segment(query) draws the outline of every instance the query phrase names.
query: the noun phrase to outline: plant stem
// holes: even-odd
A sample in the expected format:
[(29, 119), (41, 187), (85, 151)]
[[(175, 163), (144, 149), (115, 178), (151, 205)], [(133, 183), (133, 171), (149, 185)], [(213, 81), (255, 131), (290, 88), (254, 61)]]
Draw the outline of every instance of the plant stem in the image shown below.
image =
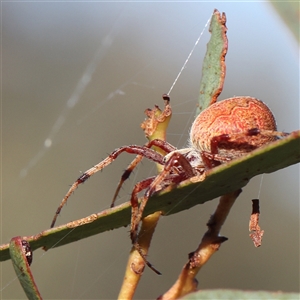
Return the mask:
[[(135, 248), (133, 246), (129, 256), (128, 261), (126, 268), (125, 274), (118, 298), (119, 299), (132, 299), (135, 292), (137, 286), (142, 275), (145, 265), (144, 260)], [(161, 215), (161, 212), (156, 212), (146, 217), (142, 220), (142, 224), (141, 229), (139, 233), (138, 239), (140, 247), (142, 248), (145, 255), (146, 255), (150, 246), (151, 240), (155, 230), (156, 226)]]
[(227, 238), (219, 235), (221, 228), (225, 221), (235, 201), (241, 192), (241, 188), (231, 193), (221, 196), (220, 200), (215, 212), (210, 218), (207, 224), (208, 228), (207, 232), (204, 235), (201, 242), (196, 250), (189, 254), (189, 260), (184, 266), (175, 284), (163, 295), (157, 299), (176, 299), (196, 290), (198, 283), (195, 277), (201, 268), (220, 247), (221, 243), (227, 240)]

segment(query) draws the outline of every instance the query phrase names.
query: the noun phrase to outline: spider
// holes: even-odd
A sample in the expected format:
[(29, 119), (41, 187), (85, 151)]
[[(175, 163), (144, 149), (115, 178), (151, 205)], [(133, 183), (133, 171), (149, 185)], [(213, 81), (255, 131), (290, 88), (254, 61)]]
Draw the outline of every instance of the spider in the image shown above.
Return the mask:
[[(277, 131), (275, 119), (269, 108), (261, 101), (252, 97), (242, 96), (231, 98), (214, 103), (199, 114), (191, 126), (189, 148), (178, 149), (164, 140), (155, 139), (142, 146), (134, 145), (125, 146), (115, 149), (109, 156), (86, 171), (74, 182), (58, 207), (50, 227), (54, 227), (57, 217), (71, 195), (79, 185), (114, 161), (121, 153), (125, 152), (137, 155), (122, 175), (111, 205), (113, 206), (117, 195), (123, 182), (128, 178), (135, 167), (144, 157), (163, 166), (162, 172), (158, 175), (147, 178), (137, 183), (134, 187), (130, 199), (132, 209), (130, 235), (132, 243), (149, 267), (160, 274), (147, 260), (137, 242), (138, 230), (147, 201), (154, 193), (161, 190), (170, 185), (175, 186), (181, 182), (194, 176), (205, 177), (206, 170), (246, 154), (266, 144), (288, 135), (287, 133)], [(168, 95), (164, 93), (165, 108), (164, 112), (171, 114), (170, 99)], [(165, 156), (152, 149), (152, 145), (166, 152)], [(144, 190), (143, 196), (139, 203), (138, 194)]]

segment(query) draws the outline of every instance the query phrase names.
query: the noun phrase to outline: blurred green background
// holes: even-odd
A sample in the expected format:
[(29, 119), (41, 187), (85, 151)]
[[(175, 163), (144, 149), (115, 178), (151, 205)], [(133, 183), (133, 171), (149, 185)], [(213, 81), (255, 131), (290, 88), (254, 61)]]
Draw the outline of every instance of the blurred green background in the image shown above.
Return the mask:
[[(226, 59), (227, 74), (221, 99), (239, 95), (249, 95), (261, 99), (268, 104), (276, 117), (278, 129), (288, 132), (299, 128), (299, 68), (298, 43), (272, 7), (266, 3), (159, 3), (137, 3), (5, 2), (2, 6), (2, 144), (1, 244), (6, 243), (14, 236), (35, 234), (49, 227), (55, 210), (71, 184), (83, 172), (121, 145), (146, 143), (140, 125), (144, 117), (143, 110), (156, 104), (162, 105), (161, 95), (168, 91), (214, 8), (227, 14), (229, 49)], [(299, 292), (299, 165), (263, 177), (261, 186), (261, 176), (253, 179), (239, 198), (221, 233), (229, 238), (198, 276), (199, 288), (229, 288)], [(33, 273), (44, 299), (113, 299), (117, 297), (130, 247), (129, 227), (102, 234), (70, 245), (45, 252), (41, 250), (34, 252)], [(187, 211), (161, 219), (152, 242), (149, 259), (164, 275), (158, 276), (146, 268), (135, 299), (154, 298), (166, 291), (173, 283), (187, 258), (187, 254), (196, 248), (206, 228), (205, 224), (217, 204), (215, 200)], [(197, 102), (202, 64), (209, 36), (206, 30), (191, 59), (171, 94), (173, 116), (169, 129), (168, 141), (180, 148), (186, 145)], [(115, 163), (80, 186), (58, 218), (58, 224), (81, 218), (109, 207), (117, 183), (123, 170), (134, 157), (124, 154)], [(15, 276), (11, 261), (1, 263), (1, 299), (21, 299), (25, 296)], [(248, 235), (248, 225), (252, 198), (261, 198), (261, 226), (265, 231), (262, 247), (255, 249)], [(126, 201), (135, 182), (156, 172), (153, 164), (145, 161), (125, 185), (118, 202)]]

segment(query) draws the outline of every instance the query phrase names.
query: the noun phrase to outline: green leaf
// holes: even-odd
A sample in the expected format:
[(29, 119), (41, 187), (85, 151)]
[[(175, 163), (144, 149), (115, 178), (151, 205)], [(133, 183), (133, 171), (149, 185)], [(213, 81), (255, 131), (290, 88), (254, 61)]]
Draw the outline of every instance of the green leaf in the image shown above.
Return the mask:
[(33, 276), (31, 272), (29, 264), (32, 262), (29, 261), (22, 244), (23, 241), (21, 237), (13, 237), (9, 245), (9, 251), (13, 266), (17, 276), (24, 291), (29, 299), (42, 299), (34, 280)]
[[(173, 189), (170, 187), (150, 198), (145, 209), (144, 217), (156, 211), (163, 211), (165, 215), (173, 214), (190, 208), (198, 204), (202, 204), (215, 198), (238, 189), (246, 185), (251, 178), (260, 174), (274, 172), (278, 170), (300, 162), (300, 131), (295, 131), (285, 138), (274, 142), (252, 152), (245, 156), (214, 168), (209, 171), (205, 180), (201, 182), (193, 182), (195, 178), (187, 180), (183, 182)], [(26, 237), (26, 240), (30, 242), (32, 250), (42, 247), (48, 249), (64, 245), (96, 234), (128, 225), (130, 222), (131, 209), (130, 202), (126, 203), (76, 221), (65, 224), (58, 227), (46, 230), (36, 235)], [(9, 244), (0, 246), (0, 261), (4, 261), (10, 258), (8, 250)], [(107, 200), (108, 205), (111, 202)]]
[(203, 110), (215, 102), (222, 91), (226, 73), (225, 56), (227, 52), (228, 42), (226, 34), (227, 30), (226, 25), (226, 16), (224, 12), (221, 17), (219, 12), (215, 10), (211, 20), (209, 31), (211, 32), (211, 37), (207, 45), (207, 51), (203, 63), (202, 72), (202, 76), (200, 84), (200, 92), (196, 114), (197, 115)]
[(211, 299), (217, 299), (222, 300), (220, 299), (228, 300), (233, 299), (231, 300), (239, 299), (241, 300), (246, 299), (251, 300), (255, 299), (268, 300), (272, 299), (273, 300), (294, 300), (300, 298), (300, 294), (294, 293), (271, 292), (259, 291), (252, 291), (230, 290), (224, 290), (218, 289), (220, 290), (205, 290), (192, 293), (179, 299), (191, 300), (195, 300), (202, 299), (200, 300)]

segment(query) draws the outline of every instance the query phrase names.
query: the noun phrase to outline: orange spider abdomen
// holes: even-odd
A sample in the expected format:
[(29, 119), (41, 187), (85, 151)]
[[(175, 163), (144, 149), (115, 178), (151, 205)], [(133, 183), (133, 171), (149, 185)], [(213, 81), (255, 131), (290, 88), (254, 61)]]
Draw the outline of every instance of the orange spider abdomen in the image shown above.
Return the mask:
[[(232, 159), (240, 156), (261, 146), (277, 139), (274, 135), (266, 133), (276, 131), (276, 121), (270, 109), (260, 100), (250, 97), (242, 96), (244, 97), (235, 97), (217, 102), (210, 106), (198, 115), (191, 128), (190, 137), (191, 146), (201, 152), (203, 151), (223, 156)], [(218, 138), (217, 153), (214, 153), (212, 146), (212, 141)], [(261, 132), (265, 132), (265, 134), (248, 134), (253, 129), (257, 130)], [(222, 137), (227, 137), (223, 141)]]

